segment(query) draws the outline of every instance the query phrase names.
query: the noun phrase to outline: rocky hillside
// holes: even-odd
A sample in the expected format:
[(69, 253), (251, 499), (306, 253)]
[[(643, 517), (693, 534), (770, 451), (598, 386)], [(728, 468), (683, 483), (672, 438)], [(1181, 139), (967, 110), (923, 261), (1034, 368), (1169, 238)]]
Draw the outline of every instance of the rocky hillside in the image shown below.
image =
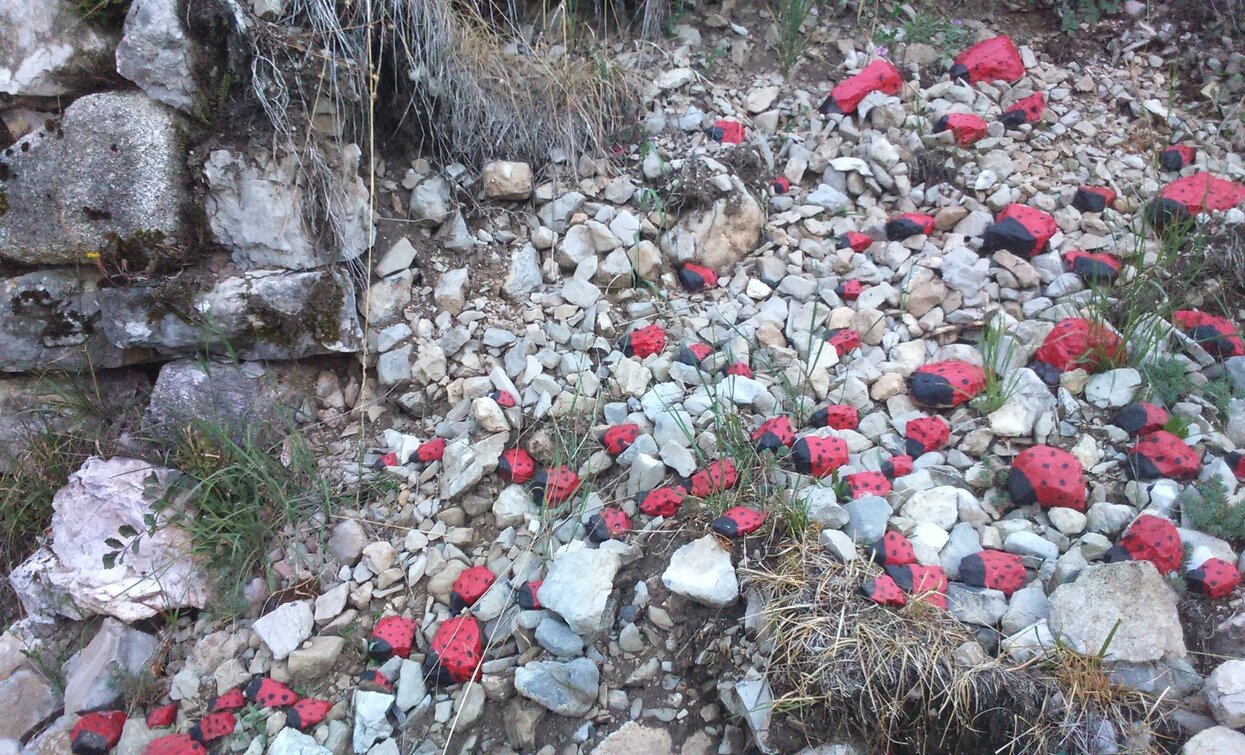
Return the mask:
[(467, 753), (1245, 752), (1244, 478), (1245, 416), (1245, 165), (1239, 103), (1245, 66), (1231, 22), (1183, 3), (1129, 3), (1101, 18), (1026, 8), (951, 16), (943, 3), (611, 3), (605, 18), (569, 7), (307, 0), (0, 0), (0, 264), (0, 535), (9, 575), (0, 648), (0, 753), (364, 755)]

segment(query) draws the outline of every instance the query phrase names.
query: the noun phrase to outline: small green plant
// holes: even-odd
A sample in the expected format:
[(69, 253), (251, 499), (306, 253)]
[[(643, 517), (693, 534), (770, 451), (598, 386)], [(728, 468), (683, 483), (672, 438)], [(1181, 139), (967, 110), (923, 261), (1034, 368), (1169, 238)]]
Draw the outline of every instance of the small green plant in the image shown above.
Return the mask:
[(1173, 434), (1182, 439), (1187, 438), (1193, 425), (1193, 419), (1184, 416), (1172, 415), (1164, 425), (1164, 430)]
[(770, 11), (774, 21), (777, 40), (775, 45), (780, 69), (784, 76), (788, 74), (806, 50), (809, 42), (809, 37), (801, 31), (802, 26), (813, 10), (822, 5), (822, 0), (770, 0)]
[(91, 22), (103, 28), (120, 28), (124, 21), (131, 5), (131, 0), (75, 0), (78, 13), (83, 19)]
[[(901, 41), (908, 44), (921, 43), (927, 44), (937, 42), (943, 49), (958, 50), (968, 46), (974, 38), (972, 30), (963, 26), (958, 19), (952, 20), (919, 9), (911, 18), (898, 25), (879, 28), (873, 38), (878, 44), (887, 45)], [(901, 6), (896, 5), (892, 11), (892, 18), (897, 19), (902, 12)]]
[(1059, 15), (1062, 30), (1070, 33), (1076, 31), (1083, 24), (1090, 26), (1096, 25), (1103, 15), (1119, 12), (1122, 4), (1114, 0), (1059, 0), (1054, 5), (1054, 10)]
[[(1020, 345), (1008, 333), (998, 317), (987, 320), (982, 330), (978, 348), (982, 355), (985, 385), (980, 394), (973, 399), (972, 406), (985, 415), (996, 411), (1009, 401), (1017, 390), (1019, 374), (1015, 368), (1021, 360)], [(999, 374), (1000, 369), (1008, 373), (1005, 377)]]
[(1144, 383), (1147, 387), (1151, 397), (1158, 399), (1163, 406), (1170, 407), (1189, 394), (1192, 389), (1192, 384), (1184, 362), (1172, 356), (1159, 356), (1140, 366)]
[(1227, 417), (1230, 402), (1234, 399), (1242, 397), (1231, 380), (1225, 377), (1221, 377), (1206, 384), (1202, 389), (1202, 397), (1215, 408), (1221, 421)]
[(1196, 530), (1230, 541), (1238, 541), (1245, 540), (1245, 507), (1239, 506), (1229, 500), (1227, 486), (1217, 477), (1213, 476), (1195, 485), (1186, 487), (1179, 500), (1184, 518)]

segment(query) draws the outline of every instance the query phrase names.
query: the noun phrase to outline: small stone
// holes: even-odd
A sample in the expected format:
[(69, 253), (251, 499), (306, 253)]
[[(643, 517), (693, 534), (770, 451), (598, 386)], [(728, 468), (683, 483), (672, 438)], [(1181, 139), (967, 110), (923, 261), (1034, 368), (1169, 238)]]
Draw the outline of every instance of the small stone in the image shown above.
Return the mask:
[(583, 637), (591, 637), (608, 628), (612, 622), (614, 601), (613, 590), (614, 578), (622, 564), (617, 554), (606, 551), (582, 548), (578, 550), (562, 550), (554, 558), (540, 589), (541, 604), (564, 619), (572, 631)]
[(1224, 662), (1217, 666), (1207, 679), (1205, 687), (1206, 697), (1216, 721), (1225, 727), (1240, 728), (1245, 725), (1245, 660), (1232, 659)]
[(1119, 408), (1131, 403), (1142, 382), (1140, 373), (1134, 368), (1120, 368), (1095, 375), (1090, 378), (1085, 388), (1085, 398), (1093, 405), (1100, 408)]
[(283, 660), (311, 635), (314, 624), (312, 601), (302, 600), (283, 604), (253, 623), (252, 629), (269, 648), (275, 660)]
[(460, 314), (465, 306), (465, 289), (468, 278), (468, 268), (464, 267), (444, 273), (438, 281), (434, 291), (434, 301), (439, 308), (453, 315)]
[(549, 661), (533, 661), (515, 670), (515, 689), (522, 695), (558, 715), (576, 717), (586, 714), (595, 702), (598, 694), (599, 672), (596, 664), (585, 657), (564, 663)]
[(556, 657), (563, 658), (572, 658), (582, 655), (584, 644), (582, 639), (562, 622), (551, 616), (545, 616), (537, 627), (535, 633), (535, 639), (540, 645)]
[(489, 199), (508, 201), (524, 200), (530, 197), (533, 186), (533, 172), (530, 165), (522, 162), (492, 161), (484, 165), (481, 173), (485, 195)]
[(681, 547), (673, 554), (669, 565), (662, 575), (663, 584), (673, 592), (700, 604), (716, 608), (726, 607), (734, 603), (739, 597), (739, 583), (729, 554), (713, 535), (707, 535)]

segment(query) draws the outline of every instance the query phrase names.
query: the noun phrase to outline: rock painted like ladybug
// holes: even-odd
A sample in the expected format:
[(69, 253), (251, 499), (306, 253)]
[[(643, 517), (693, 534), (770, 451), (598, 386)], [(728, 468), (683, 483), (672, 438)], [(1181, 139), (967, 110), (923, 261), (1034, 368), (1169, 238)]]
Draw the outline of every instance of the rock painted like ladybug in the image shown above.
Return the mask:
[(958, 573), (958, 580), (968, 586), (998, 590), (1009, 597), (1024, 586), (1028, 578), (1021, 555), (995, 550), (984, 550), (961, 558)]
[(389, 467), (395, 466), (399, 463), (397, 454), (393, 452), (389, 452), (380, 456), (373, 465), (373, 468), (379, 471)]
[(903, 88), (903, 77), (894, 65), (883, 59), (876, 59), (868, 64), (863, 70), (836, 85), (819, 109), (822, 114), (846, 114), (854, 112), (862, 100), (871, 92), (879, 91), (889, 95), (895, 94)]
[(835, 349), (838, 356), (842, 357), (851, 351), (860, 347), (861, 343), (860, 335), (855, 330), (848, 328), (831, 329), (827, 333), (827, 342)]
[(845, 404), (834, 404), (815, 410), (809, 419), (813, 427), (827, 427), (837, 430), (855, 430), (859, 425), (859, 414), (857, 409), (853, 406)]
[(447, 443), (444, 438), (436, 438), (424, 442), (414, 451), (408, 461), (408, 463), (429, 463), (442, 460)]
[(606, 507), (592, 515), (586, 524), (586, 528), (589, 539), (593, 542), (601, 543), (611, 539), (620, 539), (633, 528), (629, 516), (620, 509), (613, 507)]
[(1210, 354), (1221, 359), (1240, 356), (1245, 356), (1245, 345), (1232, 322), (1222, 317), (1195, 310), (1179, 310), (1172, 315), (1177, 327), (1186, 332), (1204, 349)]
[(1122, 339), (1103, 324), (1079, 318), (1068, 318), (1059, 322), (1048, 334), (1034, 355), (1034, 361), (1049, 368), (1045, 375), (1039, 368), (1038, 372), (1045, 380), (1052, 370), (1055, 376), (1054, 383), (1058, 382), (1058, 374), (1079, 368), (1094, 373), (1110, 367), (1119, 362), (1125, 354), (1125, 346)]
[(885, 571), (901, 589), (925, 603), (944, 609), (948, 608), (946, 595), (948, 582), (945, 571), (939, 566), (912, 563), (900, 565), (886, 565)]
[(538, 504), (543, 503), (549, 507), (559, 506), (573, 496), (579, 489), (581, 481), (576, 472), (565, 465), (544, 469), (533, 481), (533, 500)]
[(654, 324), (636, 329), (624, 337), (619, 345), (620, 350), (628, 357), (637, 357), (642, 359), (659, 353), (664, 350), (667, 338), (665, 330), (659, 325)]
[(1080, 212), (1088, 212), (1101, 213), (1116, 200), (1116, 192), (1109, 188), (1097, 186), (1085, 186), (1077, 189), (1072, 201), (1072, 206)]
[(1091, 253), (1080, 250), (1071, 250), (1063, 254), (1064, 269), (1075, 274), (1088, 284), (1099, 284), (1113, 282), (1118, 276), (1120, 268), (1120, 261), (1108, 253)]
[(834, 288), (837, 295), (846, 301), (855, 301), (867, 288), (863, 283), (858, 280), (848, 280)]
[(947, 360), (919, 366), (907, 379), (909, 392), (914, 401), (923, 406), (940, 408), (958, 406), (965, 403), (980, 393), (985, 387), (985, 375), (982, 368), (962, 360)]
[(1059, 229), (1052, 215), (1036, 208), (1021, 204), (1011, 204), (1002, 211), (984, 233), (980, 253), (984, 255), (1000, 250), (1006, 250), (1026, 259), (1048, 251), (1050, 240)]
[(1196, 153), (1195, 148), (1185, 145), (1179, 144), (1166, 147), (1161, 152), (1159, 161), (1161, 169), (1171, 172), (1178, 172), (1195, 161)]
[(729, 459), (722, 459), (710, 463), (704, 468), (694, 473), (691, 478), (691, 486), (690, 493), (696, 498), (704, 498), (719, 492), (733, 488), (738, 483), (738, 472), (734, 463)]
[(171, 727), (175, 722), (178, 708), (178, 703), (174, 702), (164, 705), (155, 707), (146, 715), (146, 725), (151, 729)]
[(912, 457), (905, 454), (893, 456), (880, 463), (882, 473), (891, 479), (902, 477), (912, 472), (913, 468), (913, 461)]
[(1170, 418), (1169, 414), (1165, 409), (1148, 402), (1137, 402), (1123, 407), (1113, 416), (1112, 423), (1131, 435), (1144, 435), (1163, 429)]
[(678, 271), (678, 278), (681, 285), (688, 292), (694, 293), (718, 286), (718, 274), (705, 266), (689, 263), (685, 263)]
[(394, 692), (394, 684), (380, 669), (370, 668), (364, 670), (360, 678), (358, 688), (367, 691), (373, 691), (391, 694)]
[(1019, 100), (1007, 107), (998, 119), (1009, 130), (1014, 130), (1025, 124), (1037, 124), (1041, 119), (1045, 110), (1045, 95), (1039, 92)]
[(771, 180), (770, 187), (775, 194), (785, 194), (790, 190), (791, 184), (790, 180), (785, 176), (777, 176)]
[(848, 449), (846, 441), (838, 437), (805, 436), (793, 443), (791, 457), (797, 472), (820, 478), (831, 474), (848, 462)]
[(913, 547), (909, 539), (900, 532), (892, 530), (885, 533), (883, 537), (869, 545), (866, 551), (866, 555), (880, 565), (900, 565), (916, 563), (916, 559)]
[(907, 602), (907, 597), (893, 578), (884, 574), (875, 579), (866, 581), (860, 588), (860, 593), (870, 600), (882, 606), (903, 607)]
[(745, 129), (743, 125), (737, 121), (726, 119), (720, 119), (714, 123), (709, 130), (709, 134), (712, 139), (723, 144), (730, 145), (738, 144), (743, 142), (745, 137)]
[(160, 737), (149, 742), (143, 750), (143, 755), (206, 755), (207, 751), (202, 744), (196, 741), (188, 734), (179, 733)]
[(503, 452), (500, 456), (497, 468), (497, 474), (509, 483), (523, 484), (534, 477), (536, 470), (536, 462), (527, 450), (520, 448), (511, 448)]
[(638, 494), (636, 498), (640, 511), (647, 516), (669, 518), (677, 514), (686, 495), (686, 491), (679, 487), (662, 487)]
[(491, 394), (491, 398), (503, 409), (512, 408), (518, 405), (517, 399), (511, 392), (498, 389)]
[(1001, 35), (980, 42), (965, 50), (955, 57), (949, 72), (952, 79), (965, 79), (973, 85), (983, 82), (1000, 81), (1014, 83), (1024, 76), (1025, 68), (1018, 50), (1009, 36)]
[(795, 440), (795, 432), (788, 417), (780, 416), (767, 420), (751, 433), (751, 440), (759, 452), (769, 451), (776, 452), (785, 447), (791, 446)]
[(727, 538), (739, 538), (752, 534), (761, 528), (766, 520), (764, 512), (741, 506), (737, 506), (727, 510), (713, 521), (711, 525), (712, 531)]
[(848, 475), (845, 479), (850, 494), (853, 499), (868, 496), (884, 496), (891, 492), (892, 488), (891, 481), (881, 472), (865, 471)]
[(866, 234), (854, 231), (850, 231), (836, 238), (836, 248), (842, 249), (849, 248), (856, 252), (865, 252), (873, 243), (873, 238)]
[(942, 417), (932, 416), (914, 419), (908, 422), (905, 429), (906, 447), (907, 454), (915, 459), (925, 453), (935, 451), (943, 447), (949, 439), (950, 433), (950, 427)]
[(294, 704), (298, 699), (298, 695), (286, 685), (269, 677), (255, 677), (245, 686), (244, 691), (247, 700), (261, 707), (275, 708), (288, 706)]
[(1019, 506), (1038, 504), (1044, 508), (1062, 507), (1084, 512), (1086, 508), (1086, 482), (1081, 464), (1071, 453), (1051, 446), (1038, 445), (1026, 449), (1016, 456), (1009, 472), (1007, 488), (1013, 503)]
[(516, 601), (520, 608), (524, 610), (541, 610), (542, 606), (539, 599), (539, 589), (543, 580), (534, 580), (526, 583), (519, 587), (516, 591)]
[(368, 646), (369, 657), (379, 663), (383, 663), (393, 657), (408, 658), (412, 647), (417, 626), (415, 620), (398, 616), (389, 616), (379, 619), (373, 628)]
[(885, 231), (888, 241), (901, 241), (915, 235), (929, 235), (933, 233), (934, 227), (934, 216), (926, 214), (909, 212), (901, 214), (889, 220), (885, 225)]
[(693, 343), (681, 347), (675, 361), (692, 366), (697, 366), (707, 357), (711, 354), (713, 350), (709, 345), (702, 343)]
[(1176, 180), (1160, 191), (1160, 196), (1146, 206), (1146, 220), (1160, 232), (1172, 225), (1190, 224), (1195, 216), (1205, 211), (1225, 211), (1239, 204), (1245, 197), (1245, 186), (1207, 173), (1199, 173)]
[(235, 687), (216, 697), (209, 706), (209, 712), (217, 712), (226, 711), (230, 712), (239, 710), (246, 706), (247, 700), (241, 688)]
[(749, 378), (753, 378), (753, 372), (750, 367), (746, 362), (733, 362), (726, 367), (724, 372), (728, 376), (736, 376)]
[(296, 703), (286, 712), (286, 725), (304, 731), (313, 728), (324, 720), (332, 707), (332, 703), (324, 700), (309, 698), (303, 698)]
[(1212, 599), (1223, 598), (1232, 593), (1240, 583), (1242, 577), (1235, 565), (1227, 561), (1217, 558), (1209, 558), (1196, 568), (1186, 573), (1186, 582), (1190, 589)]
[(1177, 436), (1164, 430), (1160, 430), (1142, 436), (1130, 451), (1126, 453), (1125, 473), (1133, 479), (1151, 479), (1166, 478), (1180, 481), (1191, 480), (1197, 477), (1201, 467), (1200, 460), (1196, 452)]
[[(492, 587), (496, 580), (496, 575), (486, 566), (476, 566), (467, 569), (460, 573), (453, 584), (450, 596), (450, 606), (452, 611), (456, 613), (471, 607)], [(412, 620), (411, 624), (412, 634), (416, 626)], [(409, 655), (409, 646), (407, 650)]]
[(632, 422), (613, 426), (606, 430), (602, 437), (602, 444), (605, 450), (612, 456), (619, 456), (636, 441), (640, 435), (640, 427)]
[(437, 685), (463, 683), (476, 677), (483, 659), (484, 646), (482, 633), (478, 620), (473, 616), (464, 616), (445, 620), (435, 634), (425, 660), (425, 674)]
[(1137, 561), (1144, 560), (1152, 562), (1161, 574), (1167, 574), (1179, 568), (1183, 555), (1183, 546), (1175, 526), (1166, 519), (1148, 514), (1141, 514), (1127, 529), (1118, 544), (1107, 550), (1103, 558), (1108, 562)]
[(118, 744), (127, 717), (124, 711), (93, 712), (83, 713), (70, 732), (71, 751), (76, 755), (104, 755)]
[(936, 121), (933, 129), (933, 133), (951, 132), (957, 145), (964, 147), (970, 146), (986, 136), (988, 124), (983, 118), (975, 114), (963, 113), (950, 113), (943, 116)]
[(1245, 454), (1233, 451), (1225, 455), (1225, 459), (1232, 470), (1235, 477), (1239, 480), (1245, 480)]
[(232, 734), (236, 727), (236, 719), (233, 713), (227, 712), (210, 713), (189, 729), (189, 736), (196, 741), (204, 745)]

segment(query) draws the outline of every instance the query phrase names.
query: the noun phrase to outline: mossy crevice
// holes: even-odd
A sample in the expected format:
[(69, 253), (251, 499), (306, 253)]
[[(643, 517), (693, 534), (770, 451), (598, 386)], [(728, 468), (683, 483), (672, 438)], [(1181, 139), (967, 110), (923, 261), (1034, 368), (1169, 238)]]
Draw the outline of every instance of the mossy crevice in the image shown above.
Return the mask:
[(262, 299), (253, 295), (247, 295), (247, 309), (253, 320), (253, 332), (257, 340), (295, 351), (301, 345), (303, 337), (310, 336), (317, 344), (337, 343), (341, 338), (340, 313), (345, 300), (340, 284), (331, 273), (323, 273), (317, 278), (301, 308), (293, 314), (275, 309)]

